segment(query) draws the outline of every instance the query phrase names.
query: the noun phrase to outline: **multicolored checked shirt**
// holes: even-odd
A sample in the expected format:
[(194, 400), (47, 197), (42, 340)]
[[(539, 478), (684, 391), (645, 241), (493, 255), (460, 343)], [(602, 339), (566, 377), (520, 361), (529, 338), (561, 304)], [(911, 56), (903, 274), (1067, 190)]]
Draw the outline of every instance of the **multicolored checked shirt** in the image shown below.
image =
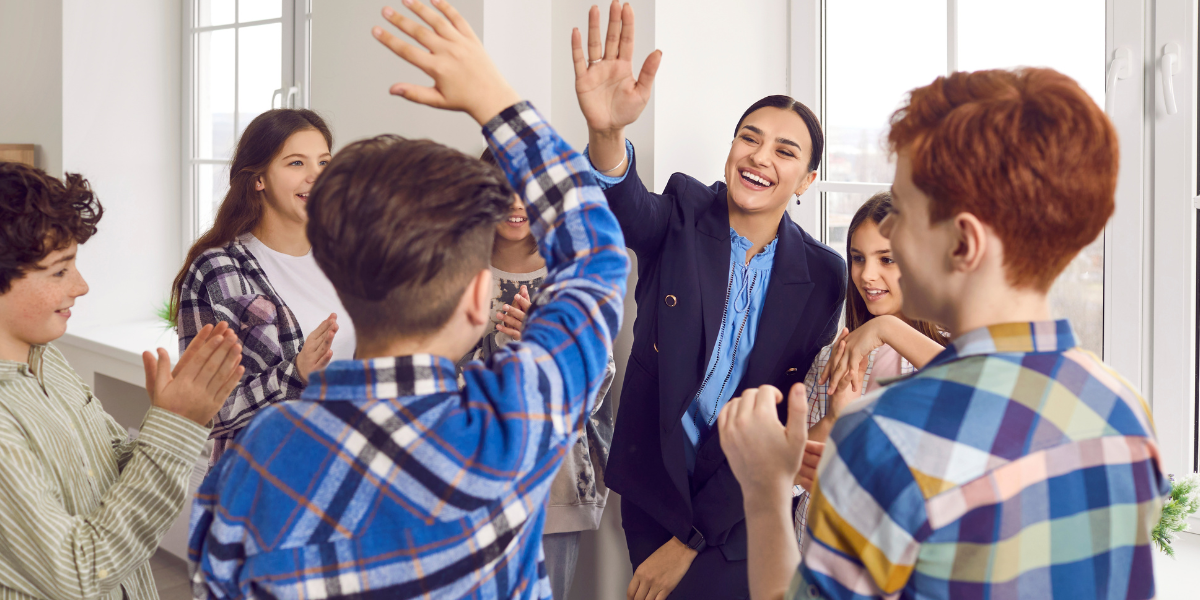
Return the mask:
[(850, 405), (829, 436), (812, 494), (803, 560), (788, 597), (803, 598), (1151, 598), (1155, 595), (1150, 535), (1169, 485), (1162, 473), (1149, 410), (1143, 399), (1117, 374), (1079, 346), (1067, 320), (997, 325), (965, 333), (920, 371)]
[(501, 348), (485, 362), (470, 362), (464, 369), (465, 386), (458, 388), (453, 361), (428, 355), (336, 362), (313, 376), (301, 400), (267, 406), (238, 436), (200, 488), (192, 515), (189, 547), (194, 595), (217, 598), (552, 598), (544, 567), (541, 539), (551, 483), (605, 377), (611, 344), (619, 329), (629, 264), (621, 231), (584, 159), (570, 148), (528, 103), (521, 102), (505, 110), (483, 128), (490, 146), (514, 188), (521, 192), (548, 271), (523, 330), (522, 341)]

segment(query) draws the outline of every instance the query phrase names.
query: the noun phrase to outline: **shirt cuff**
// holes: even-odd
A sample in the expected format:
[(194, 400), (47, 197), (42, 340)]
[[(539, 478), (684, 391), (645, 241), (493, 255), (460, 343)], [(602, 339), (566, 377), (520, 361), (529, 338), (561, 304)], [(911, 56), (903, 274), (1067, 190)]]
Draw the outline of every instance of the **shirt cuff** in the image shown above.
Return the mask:
[[(608, 189), (617, 185), (624, 181), (630, 172), (627, 166), (625, 173), (618, 177), (607, 176), (600, 172), (591, 162), (587, 146), (583, 153), (588, 160), (589, 166), (591, 166), (592, 173), (601, 189)], [(627, 138), (625, 141), (626, 149), (626, 162), (631, 164), (633, 157), (633, 145)]]
[(151, 407), (143, 422), (138, 435), (138, 442), (167, 452), (191, 464), (199, 457), (210, 430), (197, 424), (189, 419), (158, 407)]

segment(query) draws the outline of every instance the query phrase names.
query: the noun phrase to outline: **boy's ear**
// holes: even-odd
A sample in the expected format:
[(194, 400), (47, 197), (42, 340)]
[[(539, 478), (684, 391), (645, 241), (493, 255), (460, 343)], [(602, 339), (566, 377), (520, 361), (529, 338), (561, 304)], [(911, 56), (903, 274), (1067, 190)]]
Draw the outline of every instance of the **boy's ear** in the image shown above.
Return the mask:
[(476, 274), (469, 283), (464, 293), (464, 301), (468, 320), (473, 325), (477, 326), (486, 324), (489, 320), (491, 308), (492, 276), (491, 270), (485, 268)]
[(953, 240), (953, 247), (949, 258), (952, 270), (963, 273), (970, 273), (975, 271), (979, 268), (988, 252), (996, 250), (991, 243), (988, 228), (974, 215), (966, 211), (955, 216), (951, 221)]

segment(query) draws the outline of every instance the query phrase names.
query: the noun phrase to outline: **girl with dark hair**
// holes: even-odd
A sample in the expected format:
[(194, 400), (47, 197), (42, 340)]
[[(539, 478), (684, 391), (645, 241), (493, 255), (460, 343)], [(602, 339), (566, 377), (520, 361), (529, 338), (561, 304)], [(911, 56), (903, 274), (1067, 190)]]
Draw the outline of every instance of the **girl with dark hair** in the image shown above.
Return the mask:
[(308, 193), (331, 157), (332, 134), (318, 114), (304, 109), (276, 109), (261, 114), (252, 121), (239, 140), (230, 171), (230, 189), (219, 208), (213, 226), (191, 246), (184, 266), (173, 282), (171, 311), (175, 316), (181, 351), (205, 325), (226, 321), (242, 341), (245, 375), (214, 419), (210, 468), (216, 463), (231, 440), (260, 409), (277, 402), (299, 398), (310, 373), (327, 365), (334, 358), (353, 359), (355, 340), (352, 323), (336, 318), (345, 311), (334, 289), (311, 255), (306, 229)]
[[(845, 302), (846, 325), (838, 341), (823, 349), (811, 366), (805, 379), (809, 408), (808, 421), (810, 442), (824, 442), (841, 411), (847, 404), (880, 387), (882, 380), (912, 373), (933, 359), (949, 341), (946, 333), (932, 323), (910, 320), (901, 313), (902, 293), (899, 283), (900, 271), (891, 254), (891, 243), (879, 233), (879, 225), (892, 209), (891, 193), (884, 191), (874, 195), (856, 211), (848, 228), (846, 254), (851, 263)], [(798, 481), (792, 492), (800, 497), (794, 513), (794, 521), (798, 537), (803, 535), (809, 494), (801, 489)]]
[(572, 37), (577, 97), (589, 129), (588, 159), (638, 263), (637, 313), (605, 482), (621, 495), (622, 521), (635, 573), (626, 593), (631, 600), (657, 597), (712, 598), (748, 597), (746, 529), (742, 496), (716, 435), (716, 417), (730, 398), (746, 389), (770, 384), (786, 391), (801, 383), (818, 351), (835, 339), (846, 283), (846, 265), (838, 254), (806, 233), (786, 215), (786, 205), (813, 184), (823, 151), (823, 132), (811, 109), (787, 96), (768, 96), (751, 105), (737, 122), (724, 169), (724, 180), (708, 185), (679, 172), (672, 176), (660, 195), (649, 192), (636, 174), (636, 152), (623, 131), (645, 108), (662, 53), (651, 52), (635, 81), (632, 72), (634, 10), (614, 1), (609, 11), (607, 43), (601, 41), (599, 8), (591, 8), (586, 51), (577, 30)]

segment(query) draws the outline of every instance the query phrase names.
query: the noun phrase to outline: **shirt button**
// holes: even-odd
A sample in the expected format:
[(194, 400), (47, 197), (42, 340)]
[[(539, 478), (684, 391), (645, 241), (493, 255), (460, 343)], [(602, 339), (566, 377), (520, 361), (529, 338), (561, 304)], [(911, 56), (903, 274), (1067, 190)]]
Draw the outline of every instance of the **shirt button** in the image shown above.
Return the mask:
[(88, 469), (87, 472), (88, 477), (90, 478), (94, 478), (94, 472), (92, 469)]
[(667, 295), (664, 299), (665, 304), (669, 307), (673, 307), (677, 305), (677, 298), (673, 295)]
[(821, 598), (820, 593), (818, 589), (815, 585), (809, 585), (807, 590), (809, 597), (814, 598)]
[(108, 574), (107, 570), (102, 568), (98, 570), (98, 574), (99, 578), (103, 579), (107, 577)]

